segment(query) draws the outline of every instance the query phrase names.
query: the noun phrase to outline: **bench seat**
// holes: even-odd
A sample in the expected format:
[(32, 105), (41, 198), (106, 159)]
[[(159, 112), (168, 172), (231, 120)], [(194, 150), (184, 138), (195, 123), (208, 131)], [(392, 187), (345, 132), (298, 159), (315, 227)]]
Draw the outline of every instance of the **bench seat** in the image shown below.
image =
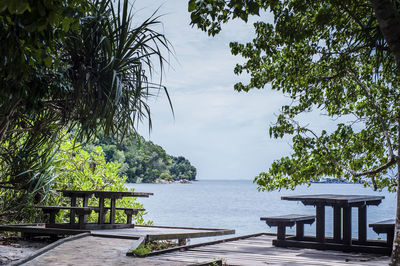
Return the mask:
[[(77, 214), (78, 214), (79, 218), (79, 224), (83, 224), (87, 222), (85, 217), (93, 211), (97, 212), (101, 211), (99, 207), (86, 206), (88, 207), (81, 207), (59, 206), (35, 206), (35, 208), (42, 209), (43, 213), (48, 214), (50, 215), (49, 222), (49, 224), (55, 224), (55, 218), (59, 211), (62, 210), (68, 210), (72, 211)], [(120, 210), (124, 211), (127, 217), (127, 224), (132, 224), (132, 216), (137, 214), (140, 211), (145, 211), (145, 209), (131, 208), (126, 208), (120, 207), (122, 208), (115, 208), (116, 210)], [(111, 207), (106, 207), (104, 208), (106, 212), (111, 209), (109, 208)]]
[[(93, 211), (95, 211), (99, 209), (98, 207), (86, 207), (56, 206), (35, 206), (35, 208), (42, 209), (43, 213), (48, 214), (50, 215), (49, 222), (49, 224), (55, 224), (55, 218), (57, 214), (60, 210), (69, 210), (73, 211), (78, 214), (79, 218), (79, 224), (83, 224), (87, 221), (85, 221), (85, 216), (89, 214)], [(74, 223), (76, 221), (70, 221), (70, 223)]]
[(378, 234), (383, 233), (387, 234), (387, 246), (391, 247), (393, 244), (394, 235), (395, 225), (395, 219), (388, 219), (390, 220), (386, 220), (370, 224), (368, 225)]
[(280, 241), (285, 239), (286, 232), (286, 228), (287, 226), (291, 227), (295, 225), (296, 225), (296, 239), (300, 240), (303, 239), (304, 235), (304, 224), (312, 224), (315, 220), (315, 216), (313, 215), (290, 214), (286, 215), (269, 217), (261, 217), (260, 220), (265, 221), (267, 225), (271, 227), (274, 226), (278, 226), (277, 237)]
[[(131, 208), (129, 208), (117, 207), (116, 210), (123, 210), (127, 217), (127, 224), (132, 224), (132, 216), (135, 215), (140, 211), (145, 211), (145, 209)], [(106, 207), (104, 208), (106, 211), (110, 210), (110, 207)], [(96, 210), (97, 213), (100, 210)]]

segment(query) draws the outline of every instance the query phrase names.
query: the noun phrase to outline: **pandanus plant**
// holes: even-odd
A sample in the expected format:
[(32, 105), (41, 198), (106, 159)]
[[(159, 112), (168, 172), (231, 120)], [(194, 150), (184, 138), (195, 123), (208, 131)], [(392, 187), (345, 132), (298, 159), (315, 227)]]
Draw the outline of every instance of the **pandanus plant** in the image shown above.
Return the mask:
[[(55, 176), (52, 162), (62, 135), (73, 131), (81, 141), (89, 140), (101, 130), (107, 135), (122, 137), (127, 134), (134, 133), (139, 122), (146, 120), (151, 130), (151, 114), (148, 102), (149, 97), (157, 95), (160, 90), (164, 91), (172, 109), (172, 105), (167, 90), (160, 82), (164, 66), (169, 61), (163, 56), (171, 53), (171, 46), (165, 36), (156, 30), (161, 24), (155, 11), (151, 17), (136, 25), (132, 7), (127, 0), (114, 1), (108, 0), (92, 0), (84, 3), (84, 12), (80, 12), (79, 27), (68, 30), (64, 36), (55, 41), (55, 50), (53, 57), (55, 64), (43, 66), (32, 67), (34, 75), (26, 82), (17, 83), (19, 92), (10, 93), (9, 102), (2, 102), (1, 107), (10, 106), (7, 110), (8, 115), (0, 123), (0, 197), (0, 221), (5, 215), (18, 219), (27, 212), (20, 212), (32, 203), (39, 202), (47, 195)], [(37, 88), (35, 95), (31, 96), (33, 87)], [(160, 78), (158, 82), (152, 82), (153, 77)], [(24, 97), (32, 100), (20, 100), (19, 95)], [(7, 80), (8, 87), (13, 81)]]
[[(100, 126), (106, 134), (126, 133), (135, 128), (135, 123), (147, 118), (151, 127), (150, 109), (147, 103), (148, 98), (153, 95), (152, 90), (163, 89), (169, 99), (167, 89), (158, 83), (150, 83), (154, 67), (153, 60), (157, 61), (161, 71), (166, 61), (163, 55), (163, 51), (170, 52), (170, 46), (164, 35), (154, 30), (160, 23), (159, 18), (154, 14), (136, 27), (133, 27), (134, 17), (127, 0), (117, 2), (114, 6), (113, 1), (96, 1), (91, 4), (92, 13), (82, 19), (82, 27), (80, 33), (69, 35), (60, 47), (62, 59), (69, 67), (66, 75), (71, 82), (71, 92), (67, 95), (73, 97), (64, 100), (64, 113), (68, 115), (67, 120), (75, 121), (80, 127), (82, 136), (89, 136), (96, 132)], [(70, 105), (74, 105), (73, 112), (67, 112)]]

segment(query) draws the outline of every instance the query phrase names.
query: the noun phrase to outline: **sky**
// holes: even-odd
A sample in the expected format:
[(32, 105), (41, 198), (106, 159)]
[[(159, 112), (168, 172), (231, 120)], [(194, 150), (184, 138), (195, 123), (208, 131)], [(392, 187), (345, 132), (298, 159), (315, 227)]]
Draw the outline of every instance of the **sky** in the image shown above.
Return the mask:
[(168, 0), (158, 1), (136, 0), (134, 4), (135, 14), (139, 20), (149, 16), (158, 8), (164, 26), (158, 29), (165, 34), (175, 51), (170, 60), (170, 66), (165, 69), (163, 83), (168, 88), (175, 114), (173, 118), (166, 96), (162, 93), (150, 102), (153, 126), (150, 134), (146, 124), (139, 126), (139, 132), (146, 138), (163, 147), (168, 154), (186, 157), (197, 169), (197, 180), (214, 179), (252, 179), (263, 171), (267, 171), (273, 161), (291, 153), (288, 140), (272, 139), (268, 135), (269, 126), (274, 123), (282, 105), (290, 101), (281, 94), (268, 88), (247, 92), (236, 92), (233, 88), (234, 84), (240, 81), (246, 83), (248, 75), (236, 76), (233, 72), (235, 64), (243, 62), (242, 58), (230, 54), (229, 41), (247, 42), (253, 38), (252, 25), (241, 22), (235, 22), (225, 25), (222, 32), (214, 37), (210, 37), (204, 32), (190, 26), (190, 15), (187, 11), (187, 0)]

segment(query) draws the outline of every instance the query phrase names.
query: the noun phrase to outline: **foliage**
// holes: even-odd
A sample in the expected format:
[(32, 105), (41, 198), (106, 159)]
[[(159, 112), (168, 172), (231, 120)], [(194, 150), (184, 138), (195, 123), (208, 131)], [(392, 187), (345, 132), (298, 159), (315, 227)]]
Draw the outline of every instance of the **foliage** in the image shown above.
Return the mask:
[(139, 245), (136, 249), (131, 251), (134, 256), (143, 257), (149, 253), (154, 251), (163, 250), (174, 247), (178, 245), (178, 243), (170, 240), (160, 240), (156, 241), (152, 241), (148, 242), (144, 245)]
[[(30, 200), (38, 198), (29, 204), (37, 203), (46, 192), (54, 176), (51, 161), (61, 138), (60, 131), (76, 129), (79, 137), (84, 141), (90, 139), (101, 127), (105, 133), (122, 136), (130, 132), (134, 132), (135, 123), (147, 118), (151, 127), (150, 110), (146, 100), (161, 89), (167, 91), (161, 84), (156, 84), (151, 81), (152, 73), (158, 65), (162, 72), (165, 61), (163, 54), (169, 51), (169, 44), (164, 35), (153, 30), (160, 25), (159, 18), (154, 15), (141, 23), (136, 22), (126, 0), (116, 1), (107, 0), (103, 1), (92, 0), (74, 1), (20, 0), (22, 1), (0, 1), (0, 40), (2, 44), (0, 51), (0, 146), (0, 187), (5, 189), (2, 193), (3, 212), (0, 216), (16, 213), (27, 205)], [(9, 199), (17, 199), (19, 204), (8, 205)]]
[[(275, 138), (281, 138), (288, 134), (293, 136), (293, 154), (274, 162), (268, 172), (260, 174), (255, 180), (262, 189), (290, 188), (318, 179), (323, 176), (345, 177), (357, 182), (364, 178), (371, 178), (375, 188), (387, 187), (393, 191), (397, 184), (396, 173), (390, 170), (395, 169), (398, 158), (395, 152), (399, 144), (397, 138), (399, 130), (399, 78), (396, 72), (397, 67), (391, 55), (387, 53), (388, 47), (380, 32), (372, 7), (364, 1), (271, 1), (218, 1), (214, 4), (203, 1), (190, 1), (189, 7), (192, 11), (192, 23), (214, 35), (221, 29), (220, 24), (236, 17), (247, 20), (248, 16), (267, 11), (274, 19), (274, 23), (267, 23), (261, 20), (254, 23), (255, 37), (253, 41), (246, 44), (230, 43), (232, 53), (245, 57), (248, 61), (235, 67), (235, 74), (246, 72), (252, 76), (249, 84), (236, 83), (235, 90), (247, 91), (253, 88), (264, 88), (268, 83), (273, 90), (279, 90), (292, 99), (291, 103), (283, 106), (275, 124), (270, 129), (270, 135)], [(311, 126), (300, 122), (299, 115), (319, 109), (326, 117), (331, 119), (334, 130), (323, 130), (319, 132)]]
[[(73, 139), (63, 141), (55, 158), (56, 173), (57, 177), (52, 186), (52, 192), (44, 201), (51, 206), (70, 206), (68, 198), (62, 197), (56, 190), (86, 190), (115, 191), (129, 191), (126, 186), (126, 176), (120, 176), (119, 172), (121, 164), (117, 162), (106, 162), (102, 148), (98, 146), (94, 147), (94, 150), (90, 153), (85, 150)], [(134, 198), (127, 197), (117, 201), (117, 207), (138, 208), (144, 208), (141, 204), (137, 203)], [(116, 211), (116, 222), (122, 223), (126, 222), (126, 217), (123, 211)], [(65, 215), (69, 211), (61, 211), (57, 218), (59, 222), (67, 222)], [(144, 224), (143, 213), (140, 212), (135, 218), (135, 224)], [(89, 206), (98, 206), (98, 199), (94, 198), (89, 198)], [(97, 221), (97, 216), (92, 213), (89, 217), (89, 221), (93, 222)], [(105, 204), (110, 204), (107, 200)]]
[(189, 180), (195, 180), (196, 174), (196, 168), (190, 164), (190, 162), (182, 156), (176, 157), (168, 155), (162, 147), (145, 140), (142, 136), (136, 134), (125, 137), (123, 141), (117, 141), (115, 138), (100, 136), (98, 141), (95, 142), (96, 145), (102, 146), (106, 156), (106, 161), (119, 161), (122, 165), (121, 174), (128, 177), (127, 182), (142, 182), (149, 183), (153, 182), (157, 179), (172, 180), (180, 180), (184, 179)]
[[(26, 222), (39, 221), (43, 220), (43, 215), (34, 208), (35, 202), (41, 202), (41, 204), (53, 206), (70, 206), (69, 199), (62, 196), (57, 190), (89, 190), (112, 191), (134, 191), (133, 189), (129, 190), (126, 185), (127, 176), (120, 176), (120, 170), (121, 164), (118, 162), (106, 162), (102, 148), (99, 146), (94, 146), (91, 152), (85, 151), (75, 138), (70, 138), (64, 137), (60, 146), (53, 158), (50, 168), (52, 169), (54, 178), (48, 185), (48, 193), (44, 194), (36, 194), (36, 199), (28, 198), (23, 203), (25, 207), (14, 215), (7, 215), (8, 222), (15, 220)], [(117, 201), (117, 207), (138, 208), (143, 208), (142, 204), (137, 203), (134, 198), (127, 197)], [(57, 217), (57, 222), (69, 222), (68, 210), (61, 210)], [(11, 204), (21, 204), (18, 198), (14, 199), (7, 197), (2, 197), (1, 201), (3, 205), (7, 206)], [(116, 222), (122, 223), (126, 222), (126, 215), (121, 211), (116, 211)], [(135, 224), (144, 224), (143, 212), (139, 212), (134, 221)], [(98, 199), (89, 198), (89, 206), (98, 206)], [(93, 222), (97, 221), (97, 214), (92, 213), (89, 217), (89, 221)], [(6, 196), (10, 195), (6, 189), (1, 189), (0, 193)], [(147, 224), (153, 223), (148, 220)], [(40, 199), (37, 195), (41, 195)], [(6, 199), (9, 201), (7, 205)], [(81, 204), (81, 200), (77, 203)], [(106, 204), (110, 203), (106, 200)]]
[(132, 254), (135, 256), (144, 256), (148, 254), (150, 251), (151, 253), (151, 249), (145, 246), (145, 245), (141, 245), (134, 250), (132, 250)]

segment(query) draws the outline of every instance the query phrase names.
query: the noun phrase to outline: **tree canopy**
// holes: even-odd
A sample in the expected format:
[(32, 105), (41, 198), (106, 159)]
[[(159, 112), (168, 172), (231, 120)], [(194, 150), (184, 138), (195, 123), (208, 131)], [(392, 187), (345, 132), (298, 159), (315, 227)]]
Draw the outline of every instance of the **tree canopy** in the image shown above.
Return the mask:
[[(300, 1), (296, 0), (268, 1), (237, 0), (227, 1), (189, 0), (192, 24), (214, 36), (222, 30), (222, 24), (237, 18), (247, 22), (250, 15), (258, 16), (258, 20), (254, 23), (254, 39), (244, 44), (234, 42), (230, 44), (232, 54), (244, 57), (246, 62), (236, 66), (234, 70), (235, 74), (248, 73), (251, 78), (248, 84), (239, 83), (234, 86), (237, 91), (246, 91), (268, 87), (281, 92), (291, 98), (291, 103), (283, 106), (279, 115), (269, 131), (271, 137), (278, 138), (292, 136), (292, 154), (275, 161), (267, 171), (254, 178), (261, 191), (284, 188), (293, 188), (324, 176), (344, 177), (356, 181), (363, 179), (370, 180), (375, 189), (386, 188), (394, 191), (399, 184), (400, 146), (400, 97), (397, 53), (395, 36), (400, 32), (399, 21), (393, 14), (399, 13), (399, 1)], [(316, 128), (301, 119), (302, 115), (316, 110), (332, 122), (332, 127), (325, 129)], [(400, 255), (397, 249), (393, 256), (399, 263)], [(397, 211), (397, 229), (400, 223), (400, 211)], [(396, 241), (400, 244), (400, 235)]]
[(124, 136), (135, 131), (136, 124), (144, 119), (148, 120), (151, 127), (150, 110), (146, 100), (160, 90), (168, 91), (161, 84), (152, 82), (152, 72), (161, 69), (166, 62), (164, 54), (170, 52), (170, 46), (165, 36), (157, 31), (160, 21), (155, 14), (142, 22), (137, 21), (127, 0), (44, 1), (22, 0), (20, 1), (0, 1), (0, 40), (2, 44), (0, 50), (0, 140), (0, 187), (5, 188), (19, 197), (31, 193), (45, 193), (46, 184), (53, 178), (50, 167), (53, 156), (62, 137), (60, 132), (74, 130), (80, 139), (84, 141), (92, 138), (101, 129), (107, 134)]
[(127, 175), (127, 182), (138, 182), (151, 183), (159, 179), (174, 181), (181, 180), (195, 180), (197, 171), (185, 157), (181, 156), (176, 157), (168, 154), (161, 146), (157, 145), (150, 141), (146, 141), (141, 135), (135, 134), (125, 137), (122, 142), (112, 137), (105, 137), (101, 133), (97, 140), (88, 146), (87, 149), (91, 150), (93, 145), (98, 145), (102, 147), (107, 161), (117, 161), (122, 164), (120, 175)]

